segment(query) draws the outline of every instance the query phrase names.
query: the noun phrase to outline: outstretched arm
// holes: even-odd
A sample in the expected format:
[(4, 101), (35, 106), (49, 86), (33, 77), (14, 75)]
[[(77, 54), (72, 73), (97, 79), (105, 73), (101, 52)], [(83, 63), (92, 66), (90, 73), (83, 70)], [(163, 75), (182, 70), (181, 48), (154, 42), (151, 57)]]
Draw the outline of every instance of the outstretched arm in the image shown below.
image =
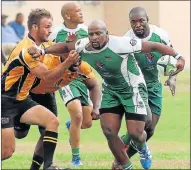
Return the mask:
[(142, 41), (142, 47), (141, 52), (146, 53), (148, 53), (152, 51), (157, 51), (163, 55), (168, 55), (172, 56), (178, 60), (176, 65), (177, 69), (176, 71), (171, 74), (171, 76), (175, 75), (184, 69), (185, 63), (185, 61), (183, 57), (176, 52), (173, 48), (169, 47), (169, 46), (154, 42), (148, 41)]

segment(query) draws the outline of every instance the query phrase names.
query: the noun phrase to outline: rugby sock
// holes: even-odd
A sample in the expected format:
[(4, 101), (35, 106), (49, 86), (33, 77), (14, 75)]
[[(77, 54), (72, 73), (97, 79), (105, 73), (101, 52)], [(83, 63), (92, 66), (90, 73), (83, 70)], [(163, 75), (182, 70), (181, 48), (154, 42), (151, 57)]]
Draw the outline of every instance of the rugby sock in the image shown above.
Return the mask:
[(133, 169), (132, 163), (130, 162), (126, 163), (128, 164), (122, 165), (122, 169), (125, 170), (129, 170)]
[(80, 156), (79, 149), (80, 148), (72, 148), (72, 157), (75, 158)]
[(47, 131), (46, 129), (45, 134), (43, 139), (44, 155), (44, 169), (48, 168), (52, 163), (55, 149), (57, 144), (57, 140), (58, 134), (57, 132)]
[(42, 165), (43, 161), (43, 158), (42, 157), (35, 154), (34, 153), (32, 163), (30, 169), (31, 170), (39, 170), (41, 165)]
[(121, 137), (122, 140), (124, 144), (129, 145), (131, 139), (130, 138), (129, 134), (127, 132), (125, 135)]

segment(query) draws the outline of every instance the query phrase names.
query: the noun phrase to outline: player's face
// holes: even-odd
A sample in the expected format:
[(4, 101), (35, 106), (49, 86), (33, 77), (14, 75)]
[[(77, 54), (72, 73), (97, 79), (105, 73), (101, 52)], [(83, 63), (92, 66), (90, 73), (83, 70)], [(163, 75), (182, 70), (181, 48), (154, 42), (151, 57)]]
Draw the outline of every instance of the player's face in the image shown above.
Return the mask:
[(42, 41), (40, 42), (45, 42), (49, 41), (49, 37), (51, 33), (52, 22), (52, 18), (45, 18), (47, 17), (43, 18), (40, 20), (40, 23), (38, 27), (38, 33), (39, 39)]
[(88, 28), (88, 30), (89, 40), (93, 48), (98, 49), (100, 49), (104, 44), (107, 40), (107, 34), (106, 30), (99, 28), (100, 27), (95, 25)]
[(139, 37), (143, 37), (146, 31), (148, 23), (148, 21), (147, 17), (140, 14), (131, 14), (130, 17), (130, 21), (131, 27), (133, 30), (136, 36), (137, 35)]
[(23, 15), (19, 15), (17, 19), (17, 23), (18, 21), (21, 25), (22, 24), (24, 20), (24, 16)]
[(78, 24), (80, 24), (84, 22), (83, 17), (82, 11), (80, 6), (77, 4), (75, 4), (70, 12), (69, 17), (70, 15), (70, 19), (73, 23), (74, 22)]

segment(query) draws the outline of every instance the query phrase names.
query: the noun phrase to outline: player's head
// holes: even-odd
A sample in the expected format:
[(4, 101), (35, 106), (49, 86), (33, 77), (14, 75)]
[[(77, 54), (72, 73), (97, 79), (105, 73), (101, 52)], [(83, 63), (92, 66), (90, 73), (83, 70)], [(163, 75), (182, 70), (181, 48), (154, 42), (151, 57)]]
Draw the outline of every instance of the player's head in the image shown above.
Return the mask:
[(80, 24), (84, 22), (83, 18), (83, 14), (82, 13), (81, 8), (77, 2), (69, 2), (65, 3), (62, 7), (61, 12), (61, 14), (65, 22), (69, 22), (75, 24)]
[(108, 41), (108, 32), (106, 26), (106, 24), (101, 20), (94, 20), (89, 24), (88, 28), (88, 32), (89, 40), (93, 48), (97, 49), (101, 49)]
[(49, 11), (48, 11), (44, 9), (36, 9), (31, 11), (28, 17), (28, 27), (29, 33), (33, 36), (35, 36), (32, 38), (37, 38), (35, 39), (39, 42), (47, 42), (49, 40), (49, 36), (51, 33), (52, 22), (53, 20), (52, 16)]
[(20, 24), (22, 24), (24, 20), (24, 15), (21, 13), (17, 13), (16, 18), (16, 22)]
[(149, 28), (148, 19), (149, 21), (146, 10), (144, 8), (140, 7), (134, 7), (136, 8), (132, 8), (129, 14), (129, 18), (132, 29), (137, 37), (142, 38), (146, 37), (149, 31)]

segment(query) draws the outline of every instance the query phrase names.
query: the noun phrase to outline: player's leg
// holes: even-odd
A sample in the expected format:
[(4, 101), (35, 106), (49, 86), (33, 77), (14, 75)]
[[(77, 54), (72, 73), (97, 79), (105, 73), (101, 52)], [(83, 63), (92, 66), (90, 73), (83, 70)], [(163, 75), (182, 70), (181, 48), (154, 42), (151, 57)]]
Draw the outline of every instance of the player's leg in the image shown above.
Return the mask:
[(82, 107), (80, 99), (81, 94), (80, 94), (79, 90), (75, 86), (70, 84), (71, 85), (68, 85), (59, 90), (61, 97), (63, 100), (66, 106), (71, 118), (72, 119), (66, 122), (66, 126), (68, 129), (69, 130), (70, 142), (72, 153), (72, 165), (77, 166), (81, 165), (80, 152), (79, 146), (80, 144), (80, 135), (83, 117), (82, 111)]
[[(44, 151), (43, 146), (43, 139), (45, 131), (45, 128), (41, 126), (39, 126), (40, 137), (39, 138), (37, 142), (33, 156), (31, 165), (30, 169), (32, 170), (36, 170), (40, 169), (41, 164), (42, 166), (43, 160), (43, 155)], [(34, 94), (32, 93), (30, 94), (32, 99), (33, 100), (39, 104), (45, 107), (51, 111), (51, 112), (57, 116), (57, 107), (56, 102), (55, 95), (54, 93), (40, 94)]]
[[(1, 132), (2, 144), (1, 146), (2, 150), (1, 156), (1, 160), (5, 160), (11, 157), (15, 150), (15, 143), (14, 128), (12, 127), (7, 127), (7, 128), (2, 126)], [(2, 119), (1, 120), (2, 122)]]
[(57, 131), (58, 131), (59, 121), (58, 119), (51, 111), (44, 107), (38, 104), (29, 98), (24, 101), (26, 102), (22, 104), (22, 111), (23, 113), (20, 120), (21, 123), (32, 124), (34, 124), (42, 126), (46, 128), (43, 140), (44, 156), (44, 169), (55, 169), (57, 168), (52, 166), (52, 165), (54, 153), (56, 147), (58, 134)]
[(122, 164), (122, 169), (131, 169), (132, 167), (132, 165), (128, 157), (124, 148), (124, 145), (122, 141), (118, 135), (121, 125), (121, 121), (124, 113), (124, 109), (122, 105), (120, 103), (118, 99), (114, 93), (105, 89), (104, 88), (102, 99), (100, 111), (100, 121), (103, 132), (107, 140), (108, 144), (109, 147), (114, 156), (120, 164), (121, 166)]
[(6, 96), (2, 94), (1, 97), (1, 138), (2, 142), (1, 147), (1, 160), (3, 160), (7, 159), (11, 157), (15, 150), (15, 144), (14, 127), (14, 117), (18, 114), (17, 110), (18, 104), (14, 101), (16, 100), (8, 96)]
[(91, 114), (92, 110), (92, 106), (86, 106), (82, 104), (83, 106), (82, 107), (83, 119), (81, 129), (86, 129), (91, 127), (92, 125), (92, 118)]
[(82, 105), (82, 109), (83, 117), (81, 129), (86, 129), (91, 127), (92, 125), (92, 118), (91, 114), (93, 107), (92, 107), (93, 105), (91, 100), (90, 99), (89, 91), (88, 90), (86, 86), (85, 85), (84, 83), (82, 87), (82, 84), (79, 90), (81, 95), (80, 100)]
[(124, 105), (126, 113), (125, 115), (126, 117), (127, 130), (131, 139), (130, 144), (135, 149), (137, 150), (140, 156), (140, 161), (142, 165), (143, 168), (146, 169), (150, 168), (150, 167), (152, 163), (152, 156), (150, 151), (146, 143), (147, 135), (144, 129), (145, 129), (145, 123), (147, 120), (147, 112), (148, 98), (148, 94), (145, 87), (144, 86), (142, 87), (133, 89), (133, 95), (131, 99), (125, 100), (124, 99), (122, 95), (122, 102)]

